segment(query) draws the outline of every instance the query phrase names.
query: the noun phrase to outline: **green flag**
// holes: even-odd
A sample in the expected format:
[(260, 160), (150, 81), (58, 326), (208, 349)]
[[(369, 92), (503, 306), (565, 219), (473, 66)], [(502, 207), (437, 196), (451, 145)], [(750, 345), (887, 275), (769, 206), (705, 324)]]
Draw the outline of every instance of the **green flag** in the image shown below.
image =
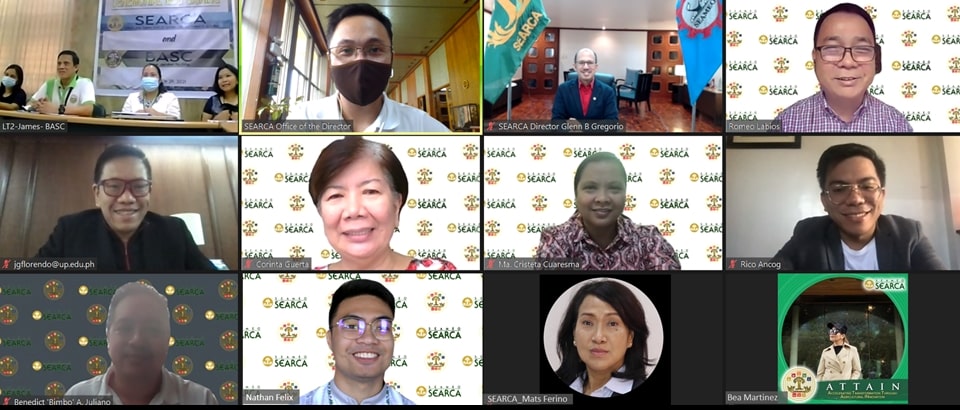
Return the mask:
[(496, 0), (488, 32), (484, 58), (484, 98), (492, 104), (500, 97), (522, 63), (524, 56), (550, 21), (546, 14), (541, 0)]

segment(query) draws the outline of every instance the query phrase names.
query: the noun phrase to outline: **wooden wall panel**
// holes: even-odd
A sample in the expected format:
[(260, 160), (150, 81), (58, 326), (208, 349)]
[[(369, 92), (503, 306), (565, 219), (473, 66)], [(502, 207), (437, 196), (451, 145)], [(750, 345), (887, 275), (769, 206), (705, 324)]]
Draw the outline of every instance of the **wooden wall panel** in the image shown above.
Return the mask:
[(36, 144), (19, 145), (14, 142), (12, 147), (13, 159), (9, 167), (10, 171), (9, 178), (5, 195), (0, 201), (4, 203), (3, 215), (0, 221), (0, 250), (5, 255), (16, 256), (25, 254), (25, 248), (24, 239), (27, 234), (28, 225), (24, 223), (27, 217), (27, 204), (32, 203), (33, 197), (27, 197), (32, 179), (31, 173), (35, 162)]
[(233, 270), (239, 270), (239, 227), (237, 223), (239, 217), (238, 186), (237, 159), (238, 151), (237, 147), (222, 149), (218, 147), (203, 147), (201, 154), (203, 158), (207, 183), (207, 199), (212, 213), (208, 223), (204, 223), (205, 237), (214, 238), (213, 242), (208, 241), (206, 246), (212, 247), (213, 254), (222, 255), (225, 263)]
[[(164, 215), (185, 212), (199, 212), (204, 229), (205, 244), (199, 249), (211, 259), (221, 259), (233, 270), (239, 269), (238, 184), (238, 139), (234, 137), (217, 137), (211, 140), (143, 137), (109, 138), (108, 137), (26, 137), (0, 140), (0, 226), (0, 255), (31, 257), (46, 242), (59, 217), (95, 207), (92, 188), (94, 167), (98, 156), (107, 145), (120, 142), (136, 145), (145, 152), (152, 167), (154, 185), (150, 201), (150, 211)], [(12, 156), (13, 161), (4, 160)]]
[[(14, 154), (13, 150), (14, 146), (12, 138), (0, 136), (0, 227), (3, 227), (3, 218), (6, 193), (9, 185), (10, 174), (12, 170)], [(4, 254), (4, 249), (0, 245), (0, 255)]]
[(402, 96), (404, 104), (412, 106), (416, 108), (417, 106), (417, 90), (416, 85), (417, 85), (415, 72), (414, 74), (412, 71), (411, 75), (404, 79), (406, 86), (407, 91), (406, 95)]
[[(23, 146), (36, 151), (37, 155), (32, 158), (35, 169), (35, 182), (28, 185), (25, 200), (33, 199), (32, 205), (25, 202), (21, 204), (25, 209), (26, 216), (23, 220), (28, 222), (25, 241), (26, 249), (21, 249), (21, 256), (33, 256), (48, 239), (59, 217), (95, 207), (95, 198), (92, 187), (95, 161), (106, 145), (100, 142), (91, 144), (60, 142), (46, 142), (28, 141)], [(28, 194), (31, 189), (34, 195)]]
[(450, 82), (449, 108), (469, 103), (480, 104), (481, 89), (482, 87), (480, 71), (480, 35), (478, 27), (476, 14), (480, 9), (474, 9), (468, 14), (468, 18), (462, 19), (459, 25), (445, 43)]
[(224, 145), (223, 148), (224, 165), (229, 179), (227, 185), (230, 189), (231, 194), (231, 198), (233, 202), (233, 209), (239, 210), (239, 177), (240, 177), (238, 172), (239, 166), (238, 157), (239, 159), (239, 146)]

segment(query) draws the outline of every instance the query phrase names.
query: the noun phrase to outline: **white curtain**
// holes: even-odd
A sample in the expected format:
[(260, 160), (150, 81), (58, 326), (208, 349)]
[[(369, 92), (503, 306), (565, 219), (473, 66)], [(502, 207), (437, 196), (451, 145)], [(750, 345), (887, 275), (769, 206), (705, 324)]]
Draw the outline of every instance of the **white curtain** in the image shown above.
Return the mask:
[[(72, 29), (74, 21), (74, 10), (79, 7), (78, 3), (85, 0), (31, 0), (27, 1), (7, 0), (0, 0), (0, 59), (0, 70), (4, 70), (11, 64), (21, 65), (24, 71), (23, 88), (29, 98), (39, 87), (43, 81), (56, 76), (57, 62), (57, 55), (61, 50), (70, 49)], [(92, 65), (93, 61), (81, 61), (81, 65), (86, 64)]]

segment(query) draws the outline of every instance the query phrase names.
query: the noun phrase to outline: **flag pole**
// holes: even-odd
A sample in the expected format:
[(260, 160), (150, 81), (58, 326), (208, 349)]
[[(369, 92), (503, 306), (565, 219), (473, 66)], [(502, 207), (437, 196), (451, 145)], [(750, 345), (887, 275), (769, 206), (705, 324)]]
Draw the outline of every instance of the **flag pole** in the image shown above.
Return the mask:
[(507, 86), (507, 116), (506, 120), (509, 121), (511, 120), (512, 102), (512, 84), (513, 80), (511, 79)]
[(696, 112), (696, 103), (692, 104), (692, 111), (691, 128), (690, 132), (695, 132)]

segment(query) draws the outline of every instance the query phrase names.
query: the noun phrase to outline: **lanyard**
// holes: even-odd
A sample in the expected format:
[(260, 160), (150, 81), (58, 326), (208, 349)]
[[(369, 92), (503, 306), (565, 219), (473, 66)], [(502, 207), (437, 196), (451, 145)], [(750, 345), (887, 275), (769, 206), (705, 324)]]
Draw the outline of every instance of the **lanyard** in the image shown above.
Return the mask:
[(140, 96), (140, 101), (142, 105), (143, 105), (145, 109), (151, 108), (157, 102), (159, 98), (159, 92), (151, 101), (147, 101), (144, 94), (142, 92)]
[(71, 87), (67, 90), (65, 95), (64, 96), (64, 91), (62, 85), (63, 84), (61, 84), (58, 91), (60, 95), (60, 106), (64, 106), (67, 104), (67, 100), (71, 94), (74, 87)]

